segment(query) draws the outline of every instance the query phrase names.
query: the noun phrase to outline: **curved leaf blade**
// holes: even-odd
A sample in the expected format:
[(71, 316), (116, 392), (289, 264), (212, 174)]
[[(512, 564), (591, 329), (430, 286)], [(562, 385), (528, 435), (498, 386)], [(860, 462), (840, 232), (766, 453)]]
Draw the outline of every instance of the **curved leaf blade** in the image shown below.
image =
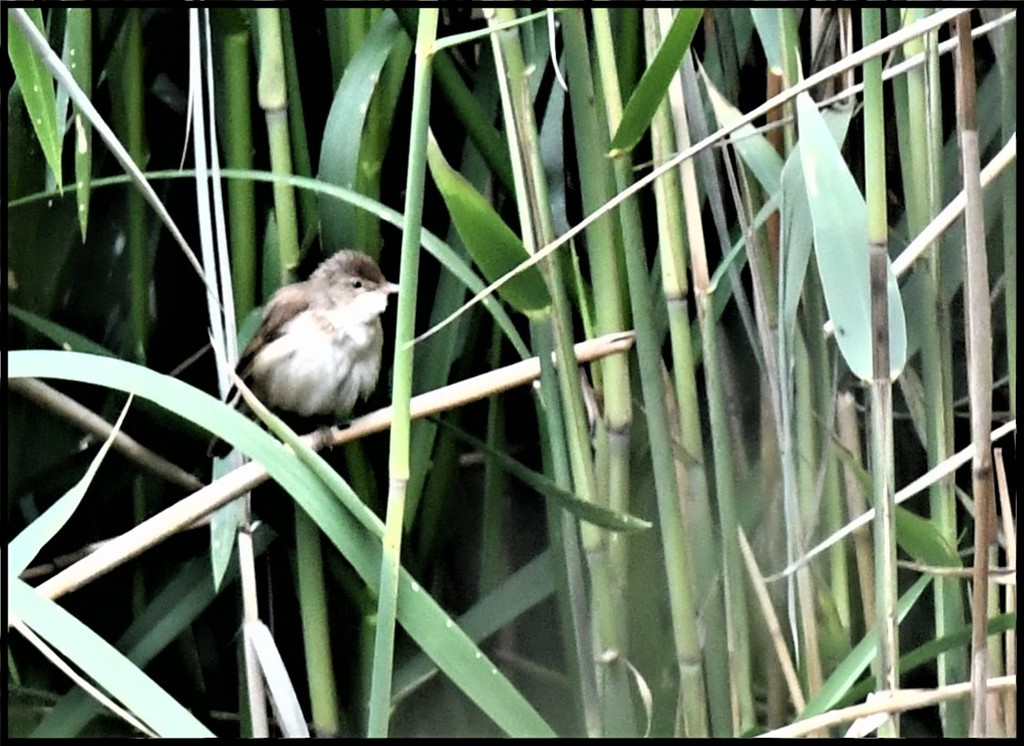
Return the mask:
[[(403, 41), (408, 48), (408, 42), (394, 12), (390, 9), (383, 12), (347, 66), (336, 90), (324, 129), (321, 145), (318, 179), (348, 189), (355, 189), (361, 161), (360, 157), (367, 116), (386, 62)], [(354, 246), (354, 226), (360, 213), (350, 204), (321, 196), (319, 206), (323, 243), (332, 250)]]
[(115, 353), (86, 337), (50, 320), (12, 304), (8, 303), (8, 312), (11, 317), (19, 320), (26, 326), (45, 336), (64, 349), (90, 353), (104, 356), (115, 357)]
[(623, 112), (622, 119), (611, 143), (611, 156), (615, 157), (632, 149), (647, 130), (658, 107), (664, 99), (671, 81), (678, 71), (684, 55), (688, 49), (703, 12), (702, 8), (685, 8), (679, 10), (655, 57), (644, 73), (632, 94)]
[(131, 402), (130, 396), (109, 435), (93, 459), (85, 473), (77, 483), (52, 505), (17, 535), (8, 545), (8, 577), (17, 577), (26, 569), (39, 552), (67, 522), (79, 506), (87, 490), (120, 429)]
[(213, 733), (172, 697), (109, 643), (59, 605), (44, 597), (22, 580), (11, 577), (9, 590), (10, 616), (19, 619), (55, 648), (59, 650), (91, 678), (101, 685), (157, 733), (162, 736), (187, 737), (214, 737)]
[[(797, 99), (801, 159), (812, 220), (815, 251), (827, 307), (835, 326), (835, 335), (840, 352), (852, 371), (863, 380), (872, 379), (872, 336), (866, 203), (823, 118), (808, 95), (802, 92)], [(887, 261), (890, 362), (890, 375), (895, 379), (906, 363), (906, 324), (901, 297), (891, 261)]]
[[(380, 578), (382, 521), (351, 492), (343, 507), (321, 479), (296, 457), (252, 422), (222, 402), (184, 382), (131, 363), (92, 355), (58, 351), (27, 350), (7, 352), (8, 375), (79, 381), (133, 393), (177, 413), (227, 441), (262, 464), (321, 529), (375, 594)], [(400, 568), (398, 621), (439, 667), (482, 711), (511, 736), (554, 736), (554, 732), (516, 688), (404, 568)]]
[[(427, 157), (431, 174), (445, 202), (460, 238), (488, 281), (492, 282), (528, 259), (529, 255), (519, 237), (510, 229), (482, 195), (460, 174), (448, 164), (432, 135), (428, 138)], [(501, 297), (519, 311), (528, 315), (542, 313), (550, 304), (550, 297), (539, 269), (535, 266), (515, 277), (497, 290)]]
[(621, 513), (581, 499), (572, 492), (559, 487), (555, 481), (543, 474), (530, 469), (506, 454), (496, 450), (483, 441), (444, 420), (436, 419), (438, 424), (484, 454), (487, 459), (493, 460), (504, 470), (545, 497), (551, 500), (581, 520), (606, 529), (619, 532), (635, 532), (647, 530), (652, 527), (652, 523), (629, 513)]
[[(217, 597), (217, 592), (209, 581), (211, 570), (209, 557), (197, 557), (185, 562), (178, 572), (149, 602), (117, 640), (115, 645), (129, 661), (144, 670), (148, 663), (182, 634)], [(74, 687), (50, 708), (29, 735), (30, 738), (71, 738), (77, 736), (103, 708), (80, 687)], [(255, 556), (261, 556), (274, 538), (273, 532), (264, 524), (257, 527), (253, 535)], [(224, 580), (233, 580), (238, 574), (237, 559), (228, 569)]]
[[(52, 78), (30, 47), (17, 23), (8, 22), (8, 54), (28, 113), (47, 162), (54, 175), (58, 189), (62, 191), (61, 151), (62, 137), (56, 114), (56, 95)], [(45, 35), (41, 9), (37, 7), (28, 7), (24, 9), (11, 9), (8, 13), (25, 13), (34, 25)]]
[[(829, 677), (817, 694), (808, 702), (797, 719), (802, 720), (827, 711), (843, 698), (868, 667), (875, 656), (878, 643), (878, 631), (873, 629), (867, 633)], [(926, 575), (919, 578), (897, 602), (897, 621), (901, 623), (933, 579)]]
[[(740, 126), (728, 139), (768, 194), (774, 196), (780, 191), (783, 168), (783, 159), (768, 141), (766, 136), (757, 131), (753, 125), (748, 123)], [(699, 66), (702, 81), (720, 127), (727, 127), (741, 118), (743, 114), (721, 94), (706, 73), (703, 67)]]
[[(963, 625), (947, 634), (929, 641), (900, 656), (899, 669), (905, 675), (918, 667), (935, 660), (943, 653), (969, 646), (972, 632), (970, 625)], [(876, 685), (873, 677), (869, 677), (850, 689), (835, 705), (842, 707), (863, 701), (869, 692), (873, 691)], [(987, 627), (989, 636), (1001, 635), (1009, 630), (1015, 630), (1017, 625), (1017, 613), (1005, 613), (989, 618)]]
[(916, 561), (922, 564), (934, 566), (961, 568), (963, 565), (956, 549), (940, 531), (933, 521), (920, 516), (901, 506), (897, 506), (895, 514), (897, 541), (900, 547)]
[[(787, 158), (781, 174), (782, 253), (783, 273), (780, 300), (782, 328), (788, 346), (794, 338), (797, 314), (813, 244), (812, 238), (813, 232), (800, 153), (800, 143), (794, 149)], [(836, 107), (822, 112), (838, 147), (842, 147), (853, 110), (848, 107)]]

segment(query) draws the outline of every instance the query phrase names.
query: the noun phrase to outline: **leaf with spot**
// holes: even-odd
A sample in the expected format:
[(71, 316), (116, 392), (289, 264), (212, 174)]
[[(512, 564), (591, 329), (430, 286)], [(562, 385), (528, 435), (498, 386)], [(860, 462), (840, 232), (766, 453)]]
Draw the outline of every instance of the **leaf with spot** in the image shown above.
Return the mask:
[[(49, 73), (29, 45), (17, 23), (8, 22), (8, 53), (22, 97), (48, 164), (53, 173), (58, 189), (62, 189), (61, 153), (62, 131), (56, 116), (56, 100), (54, 84)], [(45, 34), (41, 8), (34, 6), (22, 10), (41, 32)]]
[[(802, 92), (797, 99), (801, 160), (812, 221), (815, 253), (827, 307), (835, 328), (835, 336), (840, 352), (852, 371), (864, 381), (872, 378), (872, 326), (866, 203), (823, 118), (808, 94)], [(898, 377), (906, 362), (906, 327), (902, 301), (891, 261), (887, 261), (887, 287), (891, 378)]]

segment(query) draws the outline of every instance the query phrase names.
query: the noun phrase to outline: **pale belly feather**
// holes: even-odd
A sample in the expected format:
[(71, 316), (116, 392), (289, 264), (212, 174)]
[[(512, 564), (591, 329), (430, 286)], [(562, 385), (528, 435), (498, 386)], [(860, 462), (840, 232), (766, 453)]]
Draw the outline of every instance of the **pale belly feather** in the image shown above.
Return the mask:
[(359, 398), (365, 398), (374, 390), (379, 375), (382, 340), (379, 318), (367, 324), (359, 322), (345, 326), (325, 313), (318, 319), (307, 311), (289, 322), (279, 337), (265, 347), (253, 361), (252, 375), (257, 396), (272, 406), (305, 416), (334, 414), (339, 419), (346, 418)]

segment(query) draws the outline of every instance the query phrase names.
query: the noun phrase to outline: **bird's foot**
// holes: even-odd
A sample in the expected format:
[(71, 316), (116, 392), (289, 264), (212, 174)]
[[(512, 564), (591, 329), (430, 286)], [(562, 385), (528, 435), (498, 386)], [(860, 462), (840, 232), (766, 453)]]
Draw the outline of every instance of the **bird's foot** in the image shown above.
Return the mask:
[(313, 434), (313, 449), (317, 451), (327, 448), (333, 448), (334, 442), (334, 428), (328, 425), (317, 427)]

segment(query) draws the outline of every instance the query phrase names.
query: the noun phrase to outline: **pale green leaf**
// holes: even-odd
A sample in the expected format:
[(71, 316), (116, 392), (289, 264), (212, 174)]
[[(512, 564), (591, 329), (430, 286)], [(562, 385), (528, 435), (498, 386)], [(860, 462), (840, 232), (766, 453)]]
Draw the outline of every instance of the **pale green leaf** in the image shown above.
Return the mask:
[[(872, 378), (872, 333), (866, 204), (823, 118), (808, 95), (804, 93), (797, 97), (801, 159), (812, 221), (817, 264), (830, 317), (833, 321), (840, 352), (853, 373), (865, 381)], [(895, 378), (906, 363), (906, 328), (901, 297), (891, 263), (887, 259), (890, 362), (890, 375)]]
[[(8, 376), (73, 380), (132, 392), (178, 414), (227, 441), (263, 465), (320, 528), (361, 577), (371, 592), (376, 592), (380, 579), (382, 521), (351, 492), (344, 507), (319, 477), (260, 428), (232, 408), (184, 382), (131, 363), (87, 354), (35, 350), (7, 352)], [(511, 736), (551, 736), (554, 732), (487, 657), (403, 568), (399, 579), (398, 620), (411, 637), (473, 702)]]
[(109, 643), (56, 603), (44, 597), (19, 578), (9, 578), (10, 617), (20, 620), (53, 647), (58, 650), (90, 678), (101, 686), (160, 736), (185, 738), (210, 737), (215, 735), (193, 715)]
[(66, 493), (17, 535), (8, 546), (8, 578), (17, 577), (26, 569), (39, 552), (67, 522), (78, 508), (120, 428), (131, 404), (132, 397), (130, 396), (110, 433), (80, 480)]

